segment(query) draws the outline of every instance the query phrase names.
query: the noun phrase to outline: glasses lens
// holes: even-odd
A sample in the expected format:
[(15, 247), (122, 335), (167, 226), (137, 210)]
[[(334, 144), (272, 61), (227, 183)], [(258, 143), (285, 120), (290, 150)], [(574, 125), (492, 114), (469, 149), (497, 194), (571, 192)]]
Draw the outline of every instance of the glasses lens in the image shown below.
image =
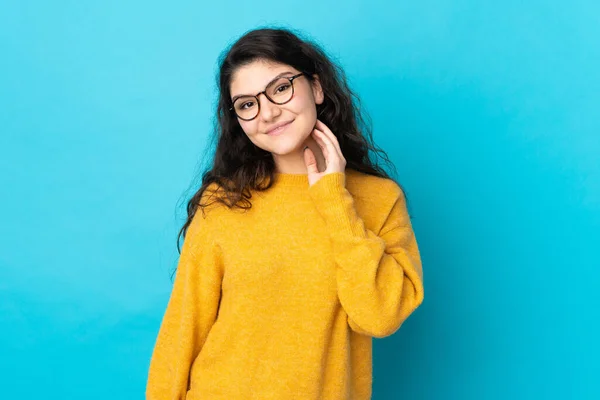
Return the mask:
[(258, 109), (259, 107), (256, 101), (256, 97), (247, 96), (249, 97), (241, 97), (237, 99), (234, 104), (234, 109), (236, 113), (240, 118), (245, 119), (251, 119), (255, 117), (258, 113)]
[(292, 99), (293, 89), (292, 84), (289, 79), (284, 77), (277, 80), (271, 83), (267, 89), (266, 92), (268, 96), (274, 103), (279, 104), (283, 104), (287, 102)]

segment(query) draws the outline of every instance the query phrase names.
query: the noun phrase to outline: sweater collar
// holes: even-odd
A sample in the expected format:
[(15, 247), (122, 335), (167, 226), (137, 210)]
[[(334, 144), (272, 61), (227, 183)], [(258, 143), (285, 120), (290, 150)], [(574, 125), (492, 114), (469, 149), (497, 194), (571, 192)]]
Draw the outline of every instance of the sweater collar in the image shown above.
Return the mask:
[(274, 185), (278, 186), (289, 187), (296, 187), (307, 188), (309, 185), (308, 174), (301, 174), (283, 173), (275, 172), (274, 176), (275, 178)]

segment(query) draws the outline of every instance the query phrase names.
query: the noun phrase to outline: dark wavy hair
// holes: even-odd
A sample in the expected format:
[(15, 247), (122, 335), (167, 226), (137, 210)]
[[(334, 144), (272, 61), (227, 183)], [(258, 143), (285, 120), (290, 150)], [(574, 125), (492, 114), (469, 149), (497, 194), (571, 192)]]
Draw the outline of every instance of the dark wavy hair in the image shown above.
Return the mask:
[(329, 127), (336, 136), (346, 161), (346, 168), (393, 180), (377, 163), (370, 158), (370, 154), (379, 155), (395, 169), (385, 152), (373, 143), (370, 118), (360, 107), (360, 98), (349, 88), (344, 71), (325, 52), (315, 41), (302, 39), (300, 34), (288, 28), (260, 28), (246, 32), (220, 55), (217, 82), (219, 91), (213, 140), (217, 142), (211, 167), (203, 173), (201, 186), (187, 203), (187, 220), (180, 230), (177, 239), (177, 246), (180, 254), (180, 238), (184, 238), (188, 228), (199, 206), (204, 213), (204, 207), (214, 203), (201, 204), (204, 192), (210, 187), (218, 186), (220, 195), (214, 200), (229, 207), (251, 208), (251, 190), (262, 191), (271, 187), (275, 179), (275, 164), (271, 153), (254, 145), (243, 131), (231, 107), (230, 92), (231, 79), (236, 69), (258, 60), (270, 61), (289, 65), (301, 72), (313, 83), (314, 74), (318, 75), (324, 94), (324, 102), (316, 106), (318, 118)]

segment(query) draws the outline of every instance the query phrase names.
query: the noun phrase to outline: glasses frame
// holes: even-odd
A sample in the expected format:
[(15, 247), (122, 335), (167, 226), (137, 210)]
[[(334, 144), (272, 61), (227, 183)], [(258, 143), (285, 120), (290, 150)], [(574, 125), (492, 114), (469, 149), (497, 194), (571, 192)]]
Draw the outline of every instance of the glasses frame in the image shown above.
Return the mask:
[[(302, 71), (301, 73), (288, 77), (280, 77), (275, 79), (268, 84), (264, 90), (260, 92), (255, 95), (241, 96), (244, 97), (253, 97), (256, 99), (256, 103), (258, 107), (258, 110), (255, 116), (249, 119), (243, 118), (239, 116), (235, 110), (234, 106), (235, 102), (232, 102), (232, 107), (229, 108), (230, 111), (234, 111), (236, 117), (242, 120), (246, 121), (250, 121), (256, 118), (260, 113), (260, 104), (259, 97), (262, 93), (272, 103), (278, 105), (282, 105), (287, 103), (293, 99), (294, 93), (294, 80), (299, 77), (305, 75)], [(287, 101), (283, 102), (277, 102), (270, 98), (266, 93), (267, 89), (270, 85), (278, 80), (284, 78), (289, 80), (291, 86), (292, 92), (290, 97)]]

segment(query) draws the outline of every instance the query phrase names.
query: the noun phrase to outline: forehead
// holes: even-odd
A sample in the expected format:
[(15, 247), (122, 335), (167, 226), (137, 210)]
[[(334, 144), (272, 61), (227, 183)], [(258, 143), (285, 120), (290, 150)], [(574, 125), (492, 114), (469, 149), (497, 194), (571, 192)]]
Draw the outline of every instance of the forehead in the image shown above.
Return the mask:
[(230, 87), (231, 97), (242, 94), (255, 94), (263, 90), (268, 83), (276, 76), (284, 72), (299, 73), (296, 69), (288, 65), (269, 61), (259, 60), (238, 68), (232, 76)]

